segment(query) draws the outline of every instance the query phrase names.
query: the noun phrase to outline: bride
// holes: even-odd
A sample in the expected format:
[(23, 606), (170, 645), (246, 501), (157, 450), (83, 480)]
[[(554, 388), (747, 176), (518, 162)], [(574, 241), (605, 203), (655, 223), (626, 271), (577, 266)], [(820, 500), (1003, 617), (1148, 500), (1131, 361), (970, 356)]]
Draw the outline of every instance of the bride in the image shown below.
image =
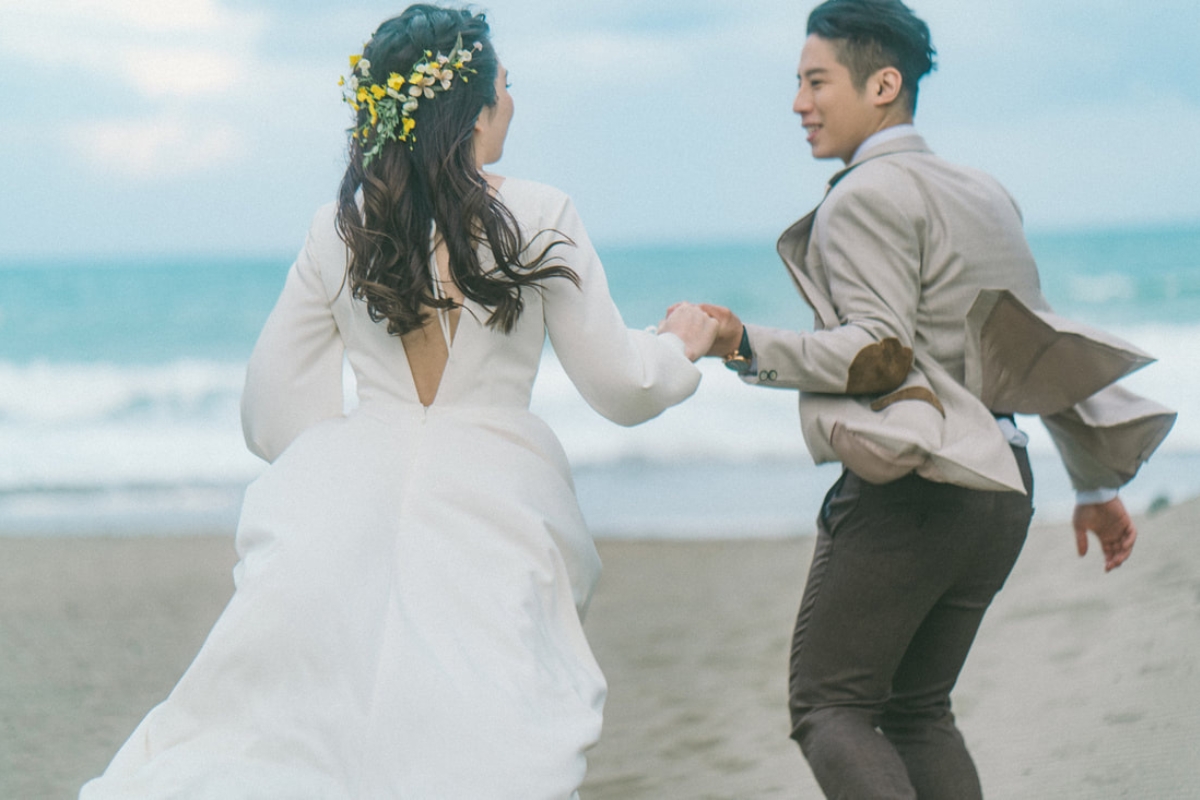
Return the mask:
[[(236, 592), (194, 661), (167, 699), (147, 715), (101, 777), (83, 786), (80, 798), (370, 798), (560, 800), (573, 797), (585, 774), (585, 752), (599, 737), (606, 685), (580, 625), (601, 565), (579, 512), (564, 452), (550, 430), (527, 409), (546, 334), (568, 375), (591, 406), (618, 424), (634, 425), (689, 397), (700, 380), (692, 361), (710, 347), (717, 325), (695, 305), (675, 310), (655, 333), (627, 329), (610, 298), (602, 268), (569, 197), (552, 188), (483, 171), (500, 157), (514, 106), (483, 15), (417, 4), (379, 26), (344, 83), (356, 115), (338, 202), (320, 210), (250, 359), (242, 409), (247, 443), (272, 465), (248, 489), (237, 533)], [(341, 374), (344, 353), (356, 374), (360, 404), (343, 416)]]

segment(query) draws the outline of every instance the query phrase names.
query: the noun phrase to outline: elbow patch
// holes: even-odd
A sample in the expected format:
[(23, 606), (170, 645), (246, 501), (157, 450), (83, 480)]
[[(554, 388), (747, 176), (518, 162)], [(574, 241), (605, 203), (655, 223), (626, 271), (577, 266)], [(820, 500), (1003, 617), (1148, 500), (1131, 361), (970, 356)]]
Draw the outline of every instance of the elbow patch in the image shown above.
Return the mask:
[(913, 352), (911, 348), (904, 347), (897, 338), (891, 337), (869, 345), (858, 352), (849, 368), (846, 390), (846, 394), (876, 394), (893, 390), (902, 384), (911, 369), (913, 361)]
[(870, 408), (874, 411), (879, 412), (897, 402), (909, 400), (918, 400), (928, 403), (938, 410), (943, 419), (946, 415), (944, 407), (936, 395), (930, 390), (921, 386), (911, 386), (880, 398), (871, 403)]

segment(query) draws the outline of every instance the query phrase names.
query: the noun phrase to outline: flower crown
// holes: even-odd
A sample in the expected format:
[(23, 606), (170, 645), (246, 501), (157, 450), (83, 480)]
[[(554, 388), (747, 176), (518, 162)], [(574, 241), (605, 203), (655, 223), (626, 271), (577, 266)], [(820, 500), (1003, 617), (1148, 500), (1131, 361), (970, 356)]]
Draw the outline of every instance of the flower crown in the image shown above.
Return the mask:
[(476, 70), (468, 66), (475, 51), (482, 50), (483, 44), (477, 41), (470, 50), (464, 49), (460, 33), (449, 56), (425, 50), (422, 59), (415, 63), (407, 79), (399, 73), (391, 72), (383, 83), (376, 83), (370, 71), (371, 63), (360, 55), (350, 56), (351, 78), (339, 78), (338, 85), (344, 86), (343, 99), (357, 114), (364, 105), (369, 111), (369, 121), (353, 130), (352, 136), (363, 146), (363, 165), (367, 167), (387, 141), (405, 141), (412, 148), (415, 141), (416, 113), (421, 99), (433, 99), (436, 94), (449, 90), (456, 75), (466, 84), (469, 74), (476, 74)]

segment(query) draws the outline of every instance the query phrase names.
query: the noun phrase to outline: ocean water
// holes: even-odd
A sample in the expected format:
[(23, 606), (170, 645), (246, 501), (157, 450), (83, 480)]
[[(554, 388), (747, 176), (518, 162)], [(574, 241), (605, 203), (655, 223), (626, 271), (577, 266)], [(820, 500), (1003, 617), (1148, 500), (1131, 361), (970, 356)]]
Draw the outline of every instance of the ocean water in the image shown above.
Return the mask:
[[(264, 467), (242, 445), (237, 409), (245, 362), (291, 263), (287, 256), (275, 259), (151, 258), (0, 263), (0, 532), (44, 535), (232, 530), (243, 490)], [(837, 467), (813, 467), (799, 435), (793, 392), (745, 387), (715, 361), (703, 361), (704, 380), (695, 398), (640, 427), (626, 430), (607, 422), (586, 407), (549, 350), (535, 389), (534, 407), (560, 435), (574, 468), (581, 506), (597, 535), (682, 537), (795, 535), (812, 531), (817, 506)], [(1176, 429), (1124, 495), (1135, 511), (1200, 495), (1200, 263), (1200, 228), (1048, 234), (1031, 237), (1047, 296), (1061, 314), (1104, 327), (1156, 355), (1160, 361), (1130, 377), (1125, 384), (1180, 411)], [(807, 329), (812, 321), (767, 240), (729, 244), (601, 248), (614, 297), (631, 327), (654, 325), (669, 304), (681, 299), (726, 303), (750, 321)], [(1072, 503), (1068, 483), (1040, 423), (1031, 417), (1020, 422), (1030, 432), (1038, 486), (1034, 496), (1041, 518), (1066, 519)], [(347, 404), (353, 403), (353, 378), (347, 378)]]

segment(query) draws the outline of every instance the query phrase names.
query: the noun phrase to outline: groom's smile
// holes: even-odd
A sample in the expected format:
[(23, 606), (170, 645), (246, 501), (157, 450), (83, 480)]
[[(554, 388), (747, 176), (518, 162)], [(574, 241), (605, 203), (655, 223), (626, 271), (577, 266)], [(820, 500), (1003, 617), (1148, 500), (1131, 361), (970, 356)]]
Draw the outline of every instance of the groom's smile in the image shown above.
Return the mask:
[(799, 84), (792, 110), (800, 116), (814, 159), (839, 158), (848, 164), (858, 146), (872, 134), (883, 127), (886, 114), (873, 100), (868, 81), (857, 87), (849, 68), (838, 60), (838, 44), (814, 34), (808, 37), (803, 48), (797, 74)]

